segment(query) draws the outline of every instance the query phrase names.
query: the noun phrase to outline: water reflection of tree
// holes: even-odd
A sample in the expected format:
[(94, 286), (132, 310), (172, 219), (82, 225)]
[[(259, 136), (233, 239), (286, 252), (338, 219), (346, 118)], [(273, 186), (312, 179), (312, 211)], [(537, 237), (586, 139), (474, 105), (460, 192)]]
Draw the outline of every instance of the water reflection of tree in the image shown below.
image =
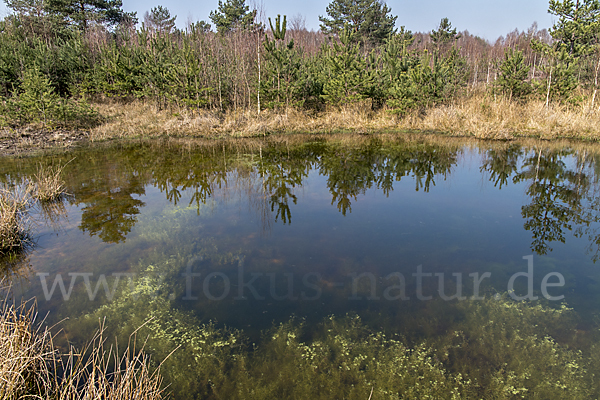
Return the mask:
[(195, 204), (199, 213), (201, 204), (205, 204), (208, 198), (212, 196), (215, 188), (220, 188), (227, 185), (227, 159), (220, 156), (210, 157), (203, 153), (182, 154), (174, 151), (160, 153), (152, 160), (151, 169), (152, 180), (155, 186), (166, 194), (167, 200), (177, 205), (184, 191), (193, 190), (188, 206)]
[(372, 186), (375, 180), (375, 169), (377, 164), (377, 160), (378, 147), (376, 143), (372, 143), (360, 149), (338, 148), (333, 147), (324, 152), (319, 164), (319, 171), (321, 175), (327, 176), (327, 186), (332, 196), (331, 204), (337, 203), (337, 208), (344, 216), (349, 210), (351, 213), (351, 199), (356, 200), (358, 195), (364, 194), (366, 190)]
[(372, 140), (368, 145), (361, 148), (333, 148), (324, 154), (319, 165), (320, 173), (328, 177), (327, 185), (332, 195), (332, 205), (337, 201), (337, 208), (344, 215), (351, 210), (351, 199), (357, 200), (357, 196), (364, 194), (367, 189), (374, 188), (381, 189), (387, 197), (392, 190), (394, 182), (399, 182), (401, 178), (412, 174), (415, 180), (415, 190), (423, 189), (426, 193), (435, 182), (435, 177), (439, 175), (445, 177), (450, 173), (452, 166), (456, 164), (458, 151), (455, 147), (447, 147), (421, 143), (398, 143), (391, 145), (382, 144), (379, 140)]
[(494, 182), (494, 186), (500, 189), (508, 184), (508, 179), (517, 172), (519, 159), (523, 153), (522, 147), (516, 144), (512, 144), (505, 147), (492, 148), (486, 151), (480, 170), (482, 172), (484, 171), (490, 174), (490, 181)]
[(451, 170), (452, 166), (456, 164), (458, 151), (450, 148), (427, 145), (421, 145), (411, 151), (411, 158), (410, 162), (412, 166), (412, 172), (415, 178), (417, 191), (422, 188), (425, 192), (429, 192), (432, 183), (435, 187), (435, 175), (442, 175), (445, 179)]
[(263, 156), (261, 151), (260, 161), (257, 167), (257, 171), (262, 181), (262, 185), (264, 192), (268, 197), (271, 212), (275, 214), (275, 223), (280, 217), (283, 224), (291, 223), (292, 216), (289, 202), (291, 200), (293, 204), (297, 204), (297, 197), (294, 192), (294, 189), (301, 186), (303, 181), (308, 175), (311, 168), (310, 163), (313, 159), (310, 155), (310, 150), (306, 148), (295, 148), (292, 152), (270, 151)]
[(600, 154), (590, 154), (586, 151), (579, 153), (578, 162), (578, 169), (581, 173), (587, 169), (589, 171), (587, 175), (589, 177), (586, 183), (587, 193), (582, 193), (585, 197), (585, 205), (582, 209), (580, 218), (583, 222), (577, 229), (575, 233), (577, 237), (582, 237), (587, 236), (588, 242), (588, 253), (592, 255), (593, 262), (597, 262), (600, 257), (600, 181)]
[[(211, 145), (190, 150), (181, 147), (150, 144), (127, 145), (107, 151), (103, 149), (81, 152), (67, 168), (68, 192), (72, 194), (71, 203), (83, 206), (81, 229), (108, 242), (122, 242), (131, 230), (144, 203), (140, 197), (144, 195), (146, 185), (152, 184), (161, 191), (171, 203), (178, 204), (184, 195), (190, 196), (189, 206), (195, 205), (198, 211), (209, 199), (217, 197), (225, 201), (236, 192), (246, 200), (252, 211), (258, 213), (265, 227), (280, 220), (285, 224), (292, 223), (293, 205), (298, 202), (297, 192), (312, 169), (326, 177), (326, 184), (331, 196), (331, 201), (344, 216), (350, 211), (353, 202), (370, 189), (382, 190), (387, 197), (394, 189), (394, 185), (404, 178), (414, 179), (414, 190), (428, 192), (439, 177), (445, 178), (456, 163), (460, 145), (437, 144), (423, 140), (397, 140), (384, 142), (376, 137), (356, 143), (343, 144), (321, 140), (290, 146), (281, 142), (248, 149), (234, 143)], [(496, 164), (489, 168), (494, 173), (500, 169)], [(510, 172), (504, 172), (503, 182)]]
[[(460, 147), (415, 141), (383, 143), (376, 138), (357, 146), (318, 142), (289, 147), (281, 145), (269, 146), (243, 155), (231, 148), (219, 147), (184, 152), (180, 149), (152, 149), (136, 157), (130, 153), (119, 163), (107, 164), (73, 191), (78, 203), (85, 204), (81, 228), (108, 241), (121, 242), (133, 226), (143, 202), (134, 195), (144, 195), (144, 185), (151, 183), (163, 192), (171, 203), (177, 204), (186, 190), (191, 194), (189, 205), (195, 204), (197, 209), (217, 195), (225, 199), (237, 190), (259, 216), (266, 227), (279, 220), (286, 224), (292, 221), (292, 205), (298, 203), (297, 190), (313, 169), (326, 177), (333, 203), (344, 216), (350, 211), (353, 202), (370, 189), (381, 189), (387, 197), (401, 179), (407, 177), (414, 179), (415, 190), (428, 192), (439, 177), (446, 177), (456, 163)], [(494, 145), (486, 150), (480, 170), (489, 173), (489, 180), (501, 189), (511, 183), (528, 182), (526, 193), (532, 200), (522, 208), (524, 228), (533, 233), (532, 249), (541, 255), (551, 251), (551, 242), (565, 242), (568, 230), (579, 236), (587, 235), (592, 246), (600, 247), (600, 232), (596, 232), (600, 203), (594, 196), (596, 186), (590, 181), (599, 163), (584, 151), (538, 149), (530, 151), (517, 144)], [(577, 162), (571, 163), (565, 160), (578, 154)]]
[(84, 177), (80, 180), (72, 181), (68, 189), (72, 195), (72, 202), (77, 205), (84, 204), (82, 211), (82, 220), (79, 228), (83, 231), (87, 231), (92, 236), (97, 234), (104, 242), (115, 243), (125, 241), (126, 236), (131, 230), (137, 221), (136, 216), (145, 203), (133, 195), (141, 196), (145, 194), (145, 188), (146, 180), (135, 169), (129, 168), (121, 163), (115, 162), (93, 171), (93, 175)]
[[(546, 254), (552, 250), (551, 242), (566, 242), (566, 232), (571, 231), (576, 237), (587, 233), (591, 243), (600, 243), (600, 235), (595, 235), (594, 226), (600, 219), (597, 189), (592, 185), (590, 176), (595, 176), (593, 169), (596, 165), (585, 150), (578, 153), (570, 149), (554, 150), (546, 148), (535, 148), (531, 151), (527, 151), (517, 144), (499, 149), (491, 149), (487, 151), (481, 169), (490, 173), (490, 180), (501, 189), (512, 175), (513, 183), (528, 183), (526, 193), (530, 198), (530, 203), (521, 207), (521, 214), (525, 220), (524, 228), (532, 233), (531, 249), (539, 254)], [(517, 160), (525, 153), (520, 168)], [(569, 157), (575, 157), (574, 162), (568, 162)], [(596, 249), (593, 259), (599, 258)]]
[(574, 224), (584, 223), (581, 219), (582, 199), (581, 193), (586, 191), (587, 178), (577, 171), (568, 170), (563, 158), (567, 155), (567, 151), (551, 151), (538, 149), (537, 152), (526, 157), (521, 171), (514, 176), (513, 182), (531, 181), (526, 192), (531, 198), (531, 203), (522, 207), (522, 215), (525, 220), (524, 228), (532, 232), (533, 236), (532, 249), (539, 254), (546, 254), (550, 249), (549, 242), (557, 241), (565, 243), (565, 230), (572, 230)]
[(435, 184), (435, 175), (447, 175), (456, 162), (457, 148), (414, 142), (400, 142), (383, 144), (380, 140), (374, 139), (362, 146), (341, 145), (319, 141), (290, 147), (281, 145), (261, 147), (258, 154), (242, 155), (236, 149), (215, 146), (188, 152), (175, 148), (145, 148), (125, 149), (108, 161), (103, 154), (89, 162), (99, 165), (90, 176), (71, 176), (78, 183), (68, 189), (74, 194), (75, 204), (84, 204), (81, 229), (108, 242), (122, 242), (136, 222), (136, 217), (144, 203), (133, 195), (144, 195), (144, 186), (150, 182), (166, 195), (168, 201), (177, 205), (185, 191), (192, 191), (189, 205), (195, 204), (198, 209), (218, 193), (225, 199), (230, 192), (240, 189), (240, 181), (245, 182), (245, 197), (252, 198), (257, 210), (270, 210), (270, 215), (262, 215), (263, 219), (281, 220), (285, 224), (291, 223), (292, 215), (291, 205), (298, 201), (295, 190), (300, 187), (312, 168), (327, 176), (327, 186), (339, 211), (344, 215), (351, 210), (351, 202), (371, 188), (381, 189), (387, 196), (393, 189), (394, 182), (412, 174), (415, 180), (415, 189), (427, 191)]

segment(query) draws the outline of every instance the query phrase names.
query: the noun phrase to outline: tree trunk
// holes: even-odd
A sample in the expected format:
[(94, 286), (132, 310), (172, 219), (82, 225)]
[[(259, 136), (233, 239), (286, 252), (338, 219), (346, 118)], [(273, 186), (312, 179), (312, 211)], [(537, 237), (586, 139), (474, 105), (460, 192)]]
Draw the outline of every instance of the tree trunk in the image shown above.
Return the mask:
[[(258, 114), (260, 114), (261, 108), (260, 94), (261, 80), (261, 68), (260, 47), (260, 30), (257, 36), (257, 48), (258, 70), (258, 79), (257, 100), (257, 106)], [(262, 157), (262, 152), (261, 154), (261, 159)]]
[(595, 105), (595, 100), (597, 92), (598, 86), (598, 76), (600, 68), (600, 54), (599, 52), (598, 62), (595, 69), (594, 89), (591, 105), (592, 111)]
[(551, 66), (550, 73), (548, 81), (547, 89), (546, 104), (546, 108), (550, 107), (549, 106), (549, 101), (550, 91), (552, 76), (552, 68)]

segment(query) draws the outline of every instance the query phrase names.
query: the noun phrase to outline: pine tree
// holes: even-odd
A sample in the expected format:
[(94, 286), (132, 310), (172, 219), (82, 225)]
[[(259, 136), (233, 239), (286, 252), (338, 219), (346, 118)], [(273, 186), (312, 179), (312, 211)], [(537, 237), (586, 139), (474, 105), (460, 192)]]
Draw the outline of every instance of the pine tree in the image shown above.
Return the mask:
[(497, 87), (503, 92), (508, 95), (510, 99), (521, 99), (530, 93), (531, 87), (526, 80), (528, 76), (530, 68), (525, 63), (523, 53), (520, 51), (515, 51), (511, 49), (505, 52), (504, 60), (500, 66), (500, 74), (496, 82)]
[(408, 47), (414, 42), (414, 37), (410, 31), (405, 31), (405, 27), (401, 27), (400, 32), (390, 37), (386, 42), (382, 55), (383, 66), (382, 73), (382, 86), (384, 89), (387, 100), (387, 105), (397, 114), (403, 114), (416, 105), (414, 95), (417, 90), (411, 79), (411, 74), (414, 68), (418, 66), (419, 62), (418, 58), (408, 52)]
[(90, 22), (94, 22), (110, 26), (114, 26), (121, 23), (130, 22), (137, 23), (136, 12), (130, 13), (122, 11), (122, 0), (48, 0), (47, 5), (47, 10), (51, 13), (61, 16), (66, 22), (78, 26), (81, 30), (86, 31)]
[(293, 39), (285, 44), (285, 38), (287, 23), (285, 14), (282, 23), (280, 15), (278, 15), (275, 22), (275, 27), (272, 23), (271, 18), (269, 18), (269, 23), (274, 40), (270, 40), (266, 34), (264, 43), (266, 67), (265, 78), (261, 84), (261, 91), (268, 106), (276, 107), (284, 104), (289, 105), (291, 86), (299, 66), (294, 57), (293, 49), (294, 45)]
[(328, 102), (334, 104), (348, 103), (367, 98), (373, 83), (371, 74), (369, 73), (366, 61), (360, 52), (359, 45), (356, 43), (354, 33), (347, 24), (344, 29), (340, 34), (340, 43), (334, 42), (333, 47), (328, 49), (327, 64), (329, 76), (324, 85), (323, 90), (324, 93), (323, 98)]
[(5, 0), (6, 6), (13, 11), (15, 17), (25, 29), (25, 34), (31, 36), (40, 36), (47, 40), (51, 35), (51, 33), (57, 33), (64, 23), (60, 24), (56, 18), (49, 14), (44, 0)]
[(225, 0), (224, 4), (221, 0), (218, 1), (218, 9), (210, 13), (209, 17), (214, 24), (219, 33), (225, 33), (237, 29), (250, 30), (256, 26), (254, 22), (256, 14), (256, 10), (250, 11), (249, 6), (245, 5), (245, 0)]
[(549, 12), (560, 18), (550, 30), (550, 33), (555, 40), (555, 50), (560, 51), (563, 47), (571, 56), (578, 57), (588, 55), (593, 49), (594, 45), (598, 44), (598, 35), (600, 32), (600, 4), (598, 0), (550, 0), (549, 5)]
[(596, 0), (550, 0), (548, 12), (560, 18), (549, 31), (555, 43), (547, 44), (536, 39), (532, 40), (531, 45), (534, 50), (548, 58), (550, 62), (543, 68), (547, 75), (547, 81), (544, 86), (539, 89), (545, 93), (547, 105), (552, 98), (563, 100), (570, 98), (578, 83), (577, 74), (577, 66), (582, 64), (582, 61), (592, 53), (598, 44), (598, 38), (600, 34), (600, 3)]
[(161, 33), (170, 33), (175, 26), (175, 22), (177, 15), (172, 17), (169, 10), (165, 7), (160, 5), (156, 7), (153, 7), (150, 11), (145, 13), (144, 18), (144, 22), (147, 27), (152, 30)]
[(431, 40), (438, 50), (445, 50), (452, 44), (462, 36), (457, 33), (457, 29), (453, 28), (448, 18), (442, 18), (439, 25), (437, 30), (433, 30), (430, 34)]
[(325, 8), (329, 18), (320, 16), (321, 26), (322, 32), (329, 34), (340, 34), (344, 29), (347, 24), (356, 34), (354, 37), (356, 41), (378, 45), (382, 44), (386, 38), (395, 33), (394, 27), (397, 16), (390, 15), (391, 9), (381, 0), (334, 0)]
[(13, 98), (13, 106), (17, 110), (17, 114), (22, 122), (36, 122), (40, 121), (46, 124), (53, 116), (59, 102), (59, 97), (54, 91), (48, 78), (42, 74), (37, 66), (25, 71), (22, 80), (20, 93)]
[(201, 20), (194, 23), (189, 26), (196, 32), (201, 33), (206, 33), (210, 31), (211, 29), (211, 25), (205, 21)]

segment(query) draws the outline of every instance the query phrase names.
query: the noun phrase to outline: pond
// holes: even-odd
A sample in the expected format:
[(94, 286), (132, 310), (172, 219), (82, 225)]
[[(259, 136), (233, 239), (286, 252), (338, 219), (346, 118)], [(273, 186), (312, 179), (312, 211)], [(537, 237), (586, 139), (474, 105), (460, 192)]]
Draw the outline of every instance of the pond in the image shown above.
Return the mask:
[(68, 152), (25, 158), (6, 158), (0, 167), (0, 181), (10, 186), (31, 178), (39, 165), (63, 165), (67, 196), (64, 201), (34, 210), (35, 246), (17, 260), (5, 261), (1, 272), (12, 280), (15, 295), (35, 299), (50, 326), (60, 321), (62, 342), (83, 343), (103, 320), (108, 334), (125, 342), (137, 328), (156, 364), (172, 352), (161, 368), (173, 398), (406, 398), (593, 398), (600, 393), (595, 377), (599, 367), (600, 272), (596, 262), (600, 254), (600, 146), (585, 143), (487, 142), (431, 136), (297, 136), (221, 141), (161, 140), (90, 146)]

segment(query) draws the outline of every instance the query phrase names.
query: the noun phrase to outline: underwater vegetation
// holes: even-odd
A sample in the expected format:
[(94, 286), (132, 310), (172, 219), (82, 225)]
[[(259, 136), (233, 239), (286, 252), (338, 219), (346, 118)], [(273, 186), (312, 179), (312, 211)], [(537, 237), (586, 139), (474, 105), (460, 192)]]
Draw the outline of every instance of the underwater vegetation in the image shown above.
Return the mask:
[[(206, 317), (219, 302), (203, 302), (200, 311), (188, 308), (179, 300), (186, 292), (185, 284), (176, 278), (187, 268), (190, 248), (177, 246), (177, 251), (163, 253), (156, 251), (137, 264), (131, 285), (122, 285), (112, 300), (63, 324), (73, 339), (96, 329), (99, 320), (106, 320), (106, 334), (124, 340), (134, 332), (145, 339), (145, 350), (156, 365), (162, 359), (161, 374), (169, 385), (165, 393), (174, 398), (223, 399), (329, 399), (333, 398), (366, 399), (400, 398), (405, 399), (546, 399), (553, 398), (590, 399), (600, 394), (600, 387), (596, 376), (600, 362), (598, 358), (598, 328), (582, 329), (577, 312), (563, 304), (553, 306), (539, 302), (516, 302), (507, 295), (486, 296), (485, 300), (446, 302), (439, 299), (430, 301), (420, 313), (408, 312), (403, 325), (386, 327), (377, 319), (366, 320), (354, 313), (326, 317), (316, 323), (300, 317), (293, 317), (263, 330), (259, 337), (251, 336), (245, 329), (228, 327)], [(226, 271), (237, 266), (243, 258), (242, 252), (223, 252), (211, 238), (193, 244), (199, 267), (213, 271)], [(167, 239), (177, 242), (177, 228), (170, 225), (152, 225), (138, 240), (154, 242)], [(195, 209), (173, 208), (175, 226)]]
[[(174, 308), (166, 295), (156, 294), (155, 282), (147, 281), (137, 286), (137, 301), (122, 295), (110, 305), (78, 319), (75, 324), (97, 324), (97, 317), (105, 318), (106, 324), (80, 352), (71, 347), (64, 357), (52, 343), (55, 334), (35, 323), (35, 308), (27, 305), (16, 307), (5, 302), (0, 323), (1, 395), (7, 399), (30, 395), (52, 398), (82, 399), (91, 396), (108, 399), (200, 398), (205, 399), (264, 399), (287, 398), (300, 399), (363, 398), (442, 399), (541, 399), (558, 398), (581, 399), (595, 398), (600, 392), (597, 377), (598, 358), (597, 333), (581, 333), (574, 328), (577, 315), (564, 305), (556, 309), (537, 304), (513, 301), (506, 296), (453, 304), (461, 316), (449, 331), (413, 344), (401, 335), (380, 331), (368, 326), (356, 315), (326, 318), (316, 328), (309, 329), (302, 319), (293, 318), (264, 332), (260, 342), (250, 344), (242, 331), (218, 327), (212, 323), (202, 324), (190, 314)], [(123, 352), (108, 348), (104, 341), (114, 334), (130, 346)]]
[[(138, 380), (159, 396), (181, 399), (370, 399), (587, 399), (599, 397), (600, 344), (594, 264), (600, 243), (599, 148), (582, 144), (547, 146), (534, 142), (478, 144), (428, 137), (338, 137), (334, 135), (223, 142), (140, 142), (77, 150), (40, 159), (7, 159), (0, 169), (0, 181), (8, 187), (36, 176), (40, 167), (59, 165), (65, 193), (58, 201), (40, 202), (34, 211), (51, 227), (71, 218), (65, 234), (45, 235), (34, 255), (27, 295), (38, 298), (41, 313), (50, 311), (48, 323), (59, 321), (53, 343), (60, 351), (85, 347), (103, 321), (102, 338), (127, 344), (134, 333), (143, 375), (152, 378), (160, 365), (163, 392), (155, 391), (158, 380)], [(384, 297), (382, 282), (391, 271), (409, 277), (421, 261), (428, 272), (493, 273), (494, 279), (481, 287), (485, 300), (445, 301), (438, 296), (430, 301), (370, 301), (369, 297)], [(563, 293), (569, 305), (545, 300), (520, 302), (505, 293), (501, 280), (524, 267), (521, 251), (536, 253), (536, 289), (545, 273), (559, 271), (567, 277)], [(472, 181), (486, 185), (485, 205), (474, 205)], [(426, 294), (437, 294), (442, 284), (434, 277), (425, 284)], [(451, 277), (443, 283), (446, 296), (459, 291)], [(57, 276), (62, 276), (71, 299), (62, 299)], [(371, 273), (352, 287), (343, 278)], [(302, 300), (302, 290), (321, 295), (318, 301)], [(322, 276), (305, 284), (299, 277), (317, 272)], [(406, 297), (416, 298), (412, 282), (407, 282)], [(463, 159), (471, 157), (473, 167), (465, 173)], [(15, 262), (26, 263), (29, 255), (21, 253)], [(183, 276), (188, 272), (198, 277), (193, 283)], [(117, 362), (104, 363), (106, 374)], [(42, 300), (52, 286), (55, 294)]]
[[(251, 343), (243, 330), (220, 327), (213, 322), (203, 323), (192, 314), (176, 306), (158, 280), (146, 279), (137, 285), (134, 297), (124, 293), (111, 303), (73, 322), (80, 330), (82, 325), (93, 326), (99, 318), (108, 317), (107, 324), (116, 328), (110, 332), (125, 338), (142, 325), (137, 335), (147, 336), (146, 349), (154, 360), (161, 360), (175, 350), (160, 368), (166, 381), (170, 383), (168, 391), (175, 398), (188, 398), (217, 399), (264, 399), (287, 398), (298, 399), (363, 398), (442, 399), (545, 399), (554, 398), (587, 399), (596, 397), (600, 390), (596, 377), (598, 364), (597, 332), (583, 332), (576, 330), (578, 316), (566, 306), (553, 308), (540, 304), (514, 301), (507, 296), (437, 305), (439, 314), (452, 309), (454, 320), (448, 329), (418, 340), (410, 340), (400, 332), (391, 332), (363, 322), (357, 315), (331, 316), (310, 327), (302, 318), (293, 318), (264, 331), (260, 340)], [(425, 330), (438, 331), (434, 312), (423, 317), (417, 322), (431, 324)]]

